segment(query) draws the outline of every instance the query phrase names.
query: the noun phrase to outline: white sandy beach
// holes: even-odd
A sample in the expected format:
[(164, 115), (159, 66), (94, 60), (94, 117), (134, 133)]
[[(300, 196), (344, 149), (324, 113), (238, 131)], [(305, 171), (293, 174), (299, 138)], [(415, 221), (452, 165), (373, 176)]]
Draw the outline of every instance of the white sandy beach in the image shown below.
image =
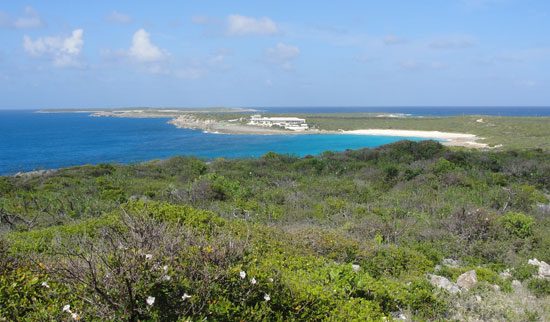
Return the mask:
[(434, 131), (403, 130), (375, 129), (366, 129), (364, 130), (341, 131), (342, 134), (363, 135), (395, 136), (407, 137), (429, 138), (445, 140), (444, 145), (453, 146), (462, 146), (478, 148), (488, 148), (487, 144), (476, 142), (480, 138), (473, 134), (457, 133)]

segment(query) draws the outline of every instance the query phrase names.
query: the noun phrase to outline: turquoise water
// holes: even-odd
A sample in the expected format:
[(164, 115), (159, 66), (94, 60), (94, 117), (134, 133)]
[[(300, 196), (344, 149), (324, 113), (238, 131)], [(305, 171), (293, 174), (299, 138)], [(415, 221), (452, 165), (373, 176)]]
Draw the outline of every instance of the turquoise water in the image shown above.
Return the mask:
[(63, 113), (59, 114), (39, 114), (28, 111), (0, 111), (0, 174), (12, 174), (19, 171), (27, 171), (106, 162), (125, 163), (137, 162), (177, 155), (192, 155), (211, 159), (219, 157), (257, 157), (268, 152), (287, 153), (302, 156), (309, 154), (316, 155), (326, 150), (339, 151), (377, 146), (405, 139), (422, 140), (418, 138), (350, 135), (234, 135), (210, 134), (194, 130), (179, 129), (167, 123), (168, 119), (149, 119), (90, 117), (86, 114)]

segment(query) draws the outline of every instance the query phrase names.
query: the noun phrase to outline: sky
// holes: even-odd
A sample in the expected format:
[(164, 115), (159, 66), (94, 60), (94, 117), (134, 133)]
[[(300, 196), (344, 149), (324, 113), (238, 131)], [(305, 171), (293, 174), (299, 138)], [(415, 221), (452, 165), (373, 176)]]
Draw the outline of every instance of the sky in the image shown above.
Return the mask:
[(76, 1), (0, 1), (0, 109), (159, 107), (218, 107), (329, 106), (550, 106), (550, 0), (451, 0), (321, 1), (298, 0), (214, 1)]

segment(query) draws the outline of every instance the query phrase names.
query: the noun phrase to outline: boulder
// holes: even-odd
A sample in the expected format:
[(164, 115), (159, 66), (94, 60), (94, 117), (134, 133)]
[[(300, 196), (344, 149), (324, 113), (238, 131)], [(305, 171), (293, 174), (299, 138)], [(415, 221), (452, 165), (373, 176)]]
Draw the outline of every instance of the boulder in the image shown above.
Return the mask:
[(472, 287), (478, 282), (477, 275), (475, 270), (471, 270), (459, 276), (457, 280), (457, 285), (461, 288), (467, 291), (469, 291), (471, 287)]
[(538, 269), (538, 274), (537, 278), (544, 279), (550, 279), (550, 265), (543, 261), (540, 261), (535, 258), (528, 261), (529, 266), (530, 265), (536, 266), (540, 269)]
[(505, 280), (512, 277), (512, 275), (510, 271), (510, 269), (506, 269), (506, 270), (500, 273), (499, 276), (500, 278)]
[(459, 267), (459, 265), (458, 261), (450, 258), (445, 258), (443, 261), (443, 265), (448, 266), (446, 267), (457, 268)]
[(438, 288), (442, 288), (448, 291), (452, 294), (455, 294), (460, 293), (460, 290), (456, 283), (454, 283), (450, 281), (446, 278), (441, 276), (433, 275), (429, 275), (429, 282), (433, 285)]

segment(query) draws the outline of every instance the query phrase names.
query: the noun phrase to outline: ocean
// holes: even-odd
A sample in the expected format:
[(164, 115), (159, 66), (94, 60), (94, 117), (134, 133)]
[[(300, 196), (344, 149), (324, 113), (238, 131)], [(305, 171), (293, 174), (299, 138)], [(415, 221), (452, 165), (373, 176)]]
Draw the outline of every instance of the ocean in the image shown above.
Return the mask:
[[(246, 157), (257, 157), (269, 152), (294, 154), (299, 156), (316, 155), (325, 151), (339, 151), (369, 147), (374, 147), (404, 139), (421, 140), (420, 138), (352, 135), (229, 135), (205, 133), (195, 130), (179, 129), (166, 122), (170, 119), (152, 119), (99, 117), (91, 117), (87, 114), (73, 113), (39, 114), (32, 111), (20, 111), (0, 110), (0, 175), (13, 174), (20, 171), (29, 171), (41, 169), (52, 169), (77, 165), (105, 163), (132, 163), (164, 158), (177, 155), (192, 155), (206, 159)], [(442, 114), (441, 109), (411, 108), (353, 108), (323, 107), (321, 108), (258, 108), (274, 113), (336, 113), (380, 112), (403, 113), (415, 115), (457, 115), (455, 114)], [(516, 110), (500, 110), (501, 115), (540, 116), (550, 116), (550, 108), (536, 108), (527, 113), (528, 109), (517, 108)], [(499, 115), (496, 110), (478, 110), (466, 114), (484, 114)]]
[(516, 107), (271, 107), (255, 108), (266, 113), (316, 113), (320, 114), (325, 113), (397, 113), (410, 114), (410, 116), (444, 116), (467, 115), (480, 115), (503, 116), (532, 116), (536, 117), (541, 116), (550, 116), (550, 107), (521, 107)]

